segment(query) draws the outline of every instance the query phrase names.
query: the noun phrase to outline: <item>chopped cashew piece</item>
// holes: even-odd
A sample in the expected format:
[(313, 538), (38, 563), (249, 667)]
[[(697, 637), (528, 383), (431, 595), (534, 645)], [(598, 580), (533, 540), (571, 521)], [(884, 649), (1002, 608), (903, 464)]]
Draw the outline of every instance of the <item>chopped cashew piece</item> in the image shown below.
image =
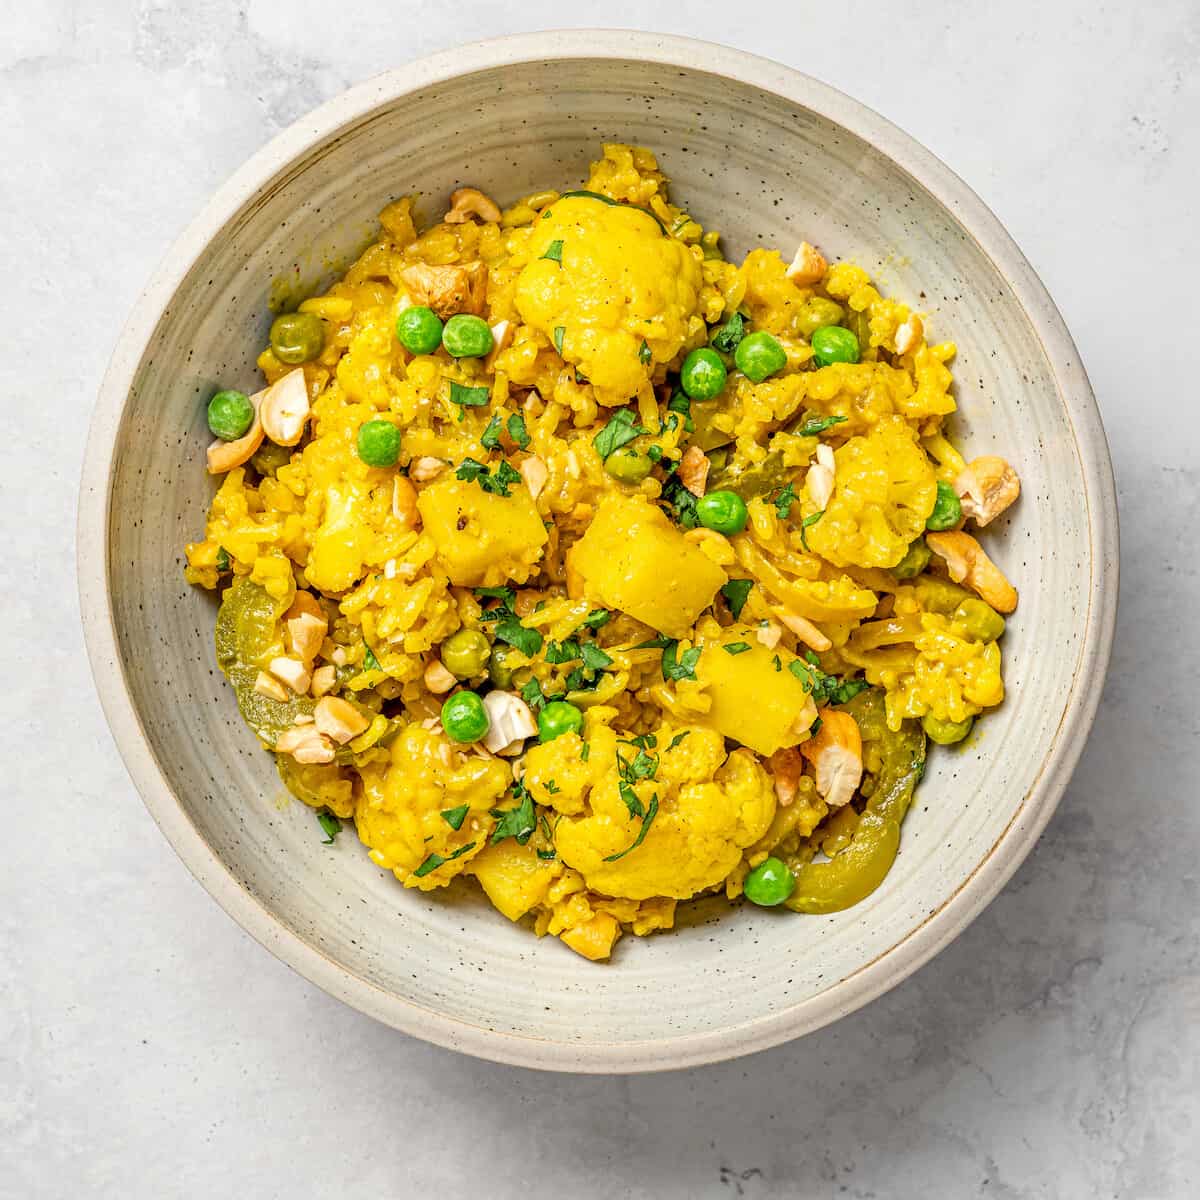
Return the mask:
[(315, 728), (341, 746), (366, 731), (370, 724), (369, 720), (353, 706), (343, 699), (331, 696), (326, 696), (317, 701), (314, 711)]
[(775, 793), (780, 805), (786, 807), (792, 803), (795, 798), (803, 771), (801, 754), (795, 746), (777, 750), (765, 763), (773, 780)]
[(407, 530), (416, 529), (420, 522), (416, 490), (407, 478), (398, 475), (393, 479), (392, 514)]
[(517, 469), (533, 499), (536, 499), (544, 488), (549, 476), (548, 468), (543, 459), (536, 455), (531, 455), (520, 463)]
[(265, 436), (260, 411), (262, 401), (269, 389), (264, 389), (249, 398), (254, 410), (254, 418), (248, 431), (239, 439), (232, 441), (217, 440), (210, 444), (206, 452), (207, 469), (210, 474), (223, 474), (245, 463), (257, 452)]
[(426, 482), (433, 479), (446, 470), (448, 463), (443, 459), (431, 456), (423, 456), (413, 461), (409, 470), (409, 479), (421, 482)]
[(441, 695), (451, 690), (458, 683), (457, 678), (438, 659), (433, 659), (426, 666), (423, 677), (425, 685), (430, 692), (436, 695)]
[(259, 409), (259, 413), (266, 437), (276, 444), (285, 447), (296, 445), (300, 441), (311, 412), (308, 390), (303, 368), (296, 368), (278, 380), (266, 390)]
[(289, 697), (288, 692), (278, 680), (265, 672), (260, 671), (257, 675), (253, 690), (258, 694), (275, 700), (282, 703), (286, 703)]
[(988, 455), (973, 459), (954, 480), (954, 488), (960, 499), (964, 516), (980, 527), (986, 526), (1015, 502), (1020, 493), (1020, 481), (1014, 469), (1001, 457)]
[(697, 445), (690, 445), (682, 456), (678, 469), (678, 476), (684, 487), (696, 497), (704, 496), (710, 465), (709, 459)]
[(825, 276), (828, 265), (822, 253), (806, 241), (802, 241), (791, 264), (786, 271), (786, 276), (799, 286), (805, 286), (817, 283)]
[(812, 649), (821, 652), (828, 650), (832, 647), (832, 641), (810, 621), (781, 607), (773, 607), (772, 611), (784, 625), (795, 634), (801, 641)]
[(501, 210), (487, 195), (475, 188), (459, 188), (450, 195), (451, 207), (443, 219), (446, 224), (459, 224), (467, 222), (473, 216), (478, 216), (483, 222), (498, 223), (501, 219)]
[(337, 679), (336, 668), (329, 663), (316, 669), (312, 674), (311, 693), (315, 698), (319, 698), (332, 691), (336, 685)]
[(530, 708), (521, 697), (511, 692), (492, 690), (482, 700), (490, 722), (488, 731), (484, 738), (484, 746), (494, 754), (519, 753), (522, 742), (537, 733), (537, 727)]
[(301, 590), (296, 592), (292, 605), (284, 616), (284, 623), (290, 650), (307, 664), (311, 664), (319, 652), (328, 631), (328, 621), (319, 603), (309, 592)]
[(987, 555), (974, 537), (961, 531), (927, 533), (926, 542), (929, 548), (946, 562), (948, 574), (954, 582), (963, 583), (1000, 613), (1007, 614), (1015, 610), (1019, 595), (1003, 574)]
[(766, 624), (760, 625), (756, 632), (756, 640), (769, 649), (773, 649), (778, 645), (782, 635), (782, 628), (773, 622), (767, 622)]
[(307, 764), (326, 764), (333, 761), (336, 753), (333, 743), (327, 738), (313, 725), (305, 725), (288, 729), (279, 735), (274, 746), (275, 753), (289, 753), (297, 762)]
[(286, 684), (297, 694), (301, 695), (307, 693), (311, 682), (311, 674), (304, 662), (294, 658), (281, 656), (272, 659), (267, 666), (271, 675)]
[(493, 338), (493, 346), (485, 358), (484, 365), (486, 370), (493, 370), (496, 357), (511, 344), (515, 333), (515, 327), (513, 323), (507, 320), (501, 320), (491, 327)]
[(896, 353), (903, 355), (915, 349), (922, 342), (924, 335), (923, 323), (920, 317), (914, 313), (896, 329), (894, 340)]
[(413, 263), (401, 271), (401, 279), (416, 303), (427, 305), (442, 319), (461, 313), (481, 314), (486, 301), (487, 269), (481, 261), (467, 264), (435, 266), (423, 263)]
[(863, 770), (861, 733), (854, 719), (849, 713), (826, 707), (818, 711), (823, 723), (817, 733), (799, 746), (800, 754), (813, 763), (816, 773), (817, 790), (831, 809), (840, 808), (851, 800), (861, 781)]
[(819, 510), (825, 510), (832, 496), (835, 480), (836, 463), (831, 446), (822, 442), (816, 449), (816, 461), (809, 467), (806, 477), (806, 485), (810, 496)]

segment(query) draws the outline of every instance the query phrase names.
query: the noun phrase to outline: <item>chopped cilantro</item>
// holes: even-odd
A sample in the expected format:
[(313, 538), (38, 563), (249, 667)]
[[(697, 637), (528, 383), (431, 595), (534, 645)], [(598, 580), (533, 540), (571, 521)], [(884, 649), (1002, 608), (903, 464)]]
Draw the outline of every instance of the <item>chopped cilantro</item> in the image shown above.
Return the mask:
[(364, 643), (364, 650), (363, 667), (364, 671), (381, 670), (380, 664), (370, 646)]
[(474, 849), (476, 843), (472, 841), (460, 847), (448, 856), (443, 856), (435, 852), (430, 854), (416, 869), (413, 873), (415, 877), (422, 878), (446, 863), (454, 860)]
[(668, 751), (672, 750), (682, 743), (689, 735), (691, 732), (686, 730), (673, 737), (667, 748)]
[(525, 627), (514, 614), (503, 618), (496, 626), (495, 635), (496, 639), (514, 647), (523, 654), (531, 658), (541, 650), (543, 645), (543, 636), (538, 630)]
[[(469, 387), (452, 381), (450, 385), (450, 399), (452, 403), (459, 405), (461, 410), (467, 407), (481, 407), (487, 404), (490, 396), (490, 390), (487, 386), (475, 387)], [(463, 416), (460, 411), (460, 421)]]
[(321, 829), (327, 835), (322, 840), (323, 844), (329, 845), (333, 844), (335, 838), (342, 828), (339, 818), (327, 808), (322, 808), (316, 812), (316, 818)]
[(581, 761), (586, 762), (590, 759), (590, 742), (584, 740), (580, 755)]
[(796, 436), (807, 437), (816, 436), (835, 425), (847, 421), (847, 416), (806, 416), (803, 422), (795, 431)]
[(442, 810), (440, 814), (447, 824), (456, 831), (460, 829), (469, 811), (469, 804), (463, 804), (454, 808), (446, 810)]
[(657, 464), (663, 459), (663, 448), (656, 444), (648, 447), (646, 453), (653, 463)]
[(607, 623), (611, 618), (611, 613), (603, 609), (596, 609), (589, 613), (582, 623), (592, 629), (598, 629)]
[(777, 515), (780, 520), (786, 520), (789, 516), (792, 507), (798, 499), (793, 483), (789, 482), (778, 494), (774, 500)]
[(667, 406), (669, 412), (678, 414), (683, 417), (685, 432), (694, 432), (695, 426), (691, 414), (691, 399), (681, 388), (677, 388), (673, 391)]
[(677, 658), (678, 642), (673, 639), (663, 650), (661, 666), (664, 679), (676, 681), (695, 678), (695, 667), (701, 655), (701, 649), (693, 646)]
[(633, 649), (663, 649), (672, 643), (672, 640), (664, 635), (659, 635), (654, 638), (645, 641), (634, 646)]
[(580, 658), (580, 647), (578, 642), (572, 639), (568, 639), (561, 642), (551, 641), (546, 644), (545, 661), (549, 664), (555, 665), (570, 662)]
[(536, 816), (532, 798), (527, 789), (519, 782), (513, 782), (513, 795), (519, 802), (515, 808), (504, 810), (495, 809), (490, 812), (497, 820), (497, 825), (491, 837), (491, 843), (495, 844), (512, 836), (521, 846), (527, 843), (536, 826)]
[(749, 651), (751, 647), (748, 643), (739, 641), (739, 642), (724, 644), (723, 648), (725, 652), (733, 656)]
[(647, 365), (651, 363), (652, 359), (652, 352), (644, 339), (638, 353), (639, 362), (643, 365)]
[(547, 793), (550, 795), (558, 794), (560, 790), (555, 780), (552, 779), (547, 781), (545, 785)]
[(531, 439), (523, 416), (519, 413), (514, 413), (508, 419), (506, 427), (511, 441), (520, 449), (525, 449), (530, 443)]
[(644, 840), (657, 814), (659, 805), (657, 793), (651, 799), (644, 816), (637, 836), (632, 844), (624, 850), (604, 858), (604, 862), (613, 862), (620, 859), (640, 846)]
[(230, 570), (232, 563), (231, 558), (227, 550), (223, 547), (219, 547), (215, 562), (216, 568), (219, 572), (226, 572)]
[(500, 600), (504, 606), (510, 608), (515, 599), (515, 593), (513, 589), (505, 586), (481, 587), (473, 589), (476, 595), (481, 598)]
[(683, 528), (689, 530), (695, 528), (700, 524), (696, 509), (696, 497), (682, 484), (677, 475), (673, 474), (664, 483), (661, 495), (662, 502), (668, 506), (668, 514)]
[(456, 471), (456, 478), (470, 482), (476, 482), (486, 492), (503, 497), (509, 498), (511, 485), (521, 480), (520, 474), (505, 461), (498, 463), (493, 472), (489, 473), (488, 467), (469, 457), (464, 459)]
[(618, 739), (620, 744), (626, 744), (641, 750), (651, 750), (656, 748), (657, 744), (657, 737), (653, 734), (643, 734), (627, 739)]
[(539, 681), (535, 678), (531, 678), (521, 689), (521, 697), (531, 708), (535, 710), (545, 705), (547, 701)]
[(492, 416), (487, 427), (481, 436), (480, 441), (484, 448), (490, 450), (496, 450), (501, 448), (500, 435), (502, 428), (501, 416), (497, 413)]
[(772, 657), (772, 663), (774, 670), (778, 672), (782, 670), (782, 662), (780, 656), (777, 654)]
[(565, 326), (559, 326), (554, 328), (553, 333), (553, 339), (556, 350), (561, 355), (563, 351), (563, 342), (565, 334)]
[(544, 253), (541, 258), (559, 263), (561, 266), (564, 241), (561, 239), (556, 239), (551, 242)]
[(639, 425), (633, 411), (629, 409), (619, 409), (609, 420), (592, 441), (601, 458), (606, 458), (615, 450), (620, 448), (648, 431)]
[(801, 542), (805, 549), (809, 549), (806, 533), (808, 529), (819, 521), (824, 516), (824, 510), (820, 510), (802, 519), (800, 530)]
[(753, 585), (753, 581), (746, 579), (732, 579), (720, 588), (720, 592), (727, 602), (730, 612), (735, 619), (739, 619)]
[(733, 354), (739, 344), (745, 335), (747, 321), (740, 312), (735, 311), (713, 336), (710, 343), (714, 349), (725, 354)]
[(585, 667), (594, 670), (602, 670), (612, 664), (613, 658), (597, 645), (593, 643), (584, 643), (581, 648), (581, 657)]
[(840, 678), (823, 672), (815, 655), (805, 655), (811, 660), (807, 663), (797, 660), (789, 663), (789, 670), (801, 681), (805, 691), (811, 694), (815, 703), (819, 706), (830, 704), (839, 705), (845, 703), (870, 686), (865, 679)]

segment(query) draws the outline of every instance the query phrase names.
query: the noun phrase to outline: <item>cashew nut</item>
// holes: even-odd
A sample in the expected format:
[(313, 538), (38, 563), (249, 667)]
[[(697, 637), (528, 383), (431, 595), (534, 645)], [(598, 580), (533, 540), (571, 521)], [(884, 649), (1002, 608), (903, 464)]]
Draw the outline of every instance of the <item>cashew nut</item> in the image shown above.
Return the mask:
[(485, 747), (493, 753), (501, 755), (519, 754), (524, 740), (537, 734), (537, 727), (528, 704), (518, 695), (507, 691), (493, 690), (482, 699), (489, 718), (489, 728), (484, 740)]
[(289, 698), (288, 692), (280, 682), (265, 672), (259, 671), (253, 689), (256, 694), (273, 699), (281, 703), (286, 703)]
[(260, 414), (261, 404), (269, 389), (265, 389), (249, 397), (254, 410), (254, 418), (248, 431), (240, 438), (233, 441), (216, 440), (206, 449), (207, 469), (210, 474), (223, 474), (245, 463), (257, 452), (265, 436)]
[(353, 706), (346, 701), (337, 697), (325, 696), (318, 701), (314, 709), (315, 728), (338, 744), (343, 745), (367, 730), (370, 724), (369, 720)]
[(913, 313), (897, 329), (894, 336), (894, 342), (897, 353), (902, 355), (910, 352), (923, 340), (924, 334), (923, 322), (919, 316)]
[(999, 569), (986, 554), (975, 538), (961, 531), (926, 534), (926, 542), (930, 550), (945, 561), (950, 578), (955, 582), (963, 583), (1000, 613), (1007, 614), (1015, 610), (1019, 595)]
[(960, 472), (954, 482), (954, 488), (962, 503), (963, 514), (980, 527), (986, 526), (1015, 502), (1020, 493), (1020, 481), (1014, 469), (1001, 457), (988, 455), (975, 458)]
[(772, 778), (777, 799), (782, 808), (789, 806), (795, 798), (803, 771), (802, 758), (797, 748), (789, 747), (778, 750), (767, 759), (766, 766)]
[(836, 462), (832, 448), (827, 443), (820, 443), (816, 451), (816, 462), (809, 467), (806, 476), (807, 490), (818, 510), (825, 510), (832, 496), (836, 475)]
[(861, 781), (863, 770), (861, 732), (850, 713), (827, 707), (818, 711), (823, 723), (816, 735), (800, 745), (799, 752), (815, 766), (817, 790), (831, 809), (842, 807), (851, 800)]
[(420, 524), (416, 490), (406, 477), (398, 475), (394, 479), (393, 487), (392, 510), (393, 515), (406, 529), (413, 530)]
[(327, 764), (335, 759), (335, 749), (332, 742), (316, 729), (315, 725), (305, 725), (286, 730), (278, 736), (274, 748), (276, 752), (290, 754), (298, 763), (317, 764)]
[(315, 698), (319, 698), (330, 692), (336, 686), (337, 678), (336, 668), (331, 664), (326, 664), (313, 671), (310, 691)]
[(831, 648), (832, 644), (831, 640), (825, 635), (810, 621), (781, 607), (776, 607), (771, 610), (784, 625), (795, 634), (805, 644), (815, 651), (822, 652)]
[(706, 483), (710, 468), (710, 461), (698, 445), (690, 445), (681, 458), (678, 470), (678, 476), (684, 487), (696, 497), (704, 496)]
[(517, 469), (533, 499), (536, 499), (544, 488), (549, 476), (548, 468), (543, 459), (536, 455), (531, 455), (518, 464)]
[(294, 658), (279, 656), (271, 660), (268, 664), (268, 670), (274, 677), (290, 687), (295, 694), (303, 695), (308, 691), (311, 681), (311, 672), (304, 662)]
[(447, 693), (458, 683), (457, 678), (438, 659), (433, 659), (426, 666), (423, 677), (425, 686), (430, 693), (440, 695)]
[(799, 286), (805, 286), (817, 283), (824, 277), (828, 267), (827, 261), (820, 251), (805, 241), (802, 241), (791, 264), (786, 271), (786, 276)]
[(303, 368), (296, 368), (278, 380), (266, 390), (259, 408), (259, 414), (265, 434), (271, 441), (280, 446), (294, 446), (300, 441), (311, 412), (311, 406)]
[(487, 195), (476, 188), (459, 188), (450, 195), (451, 207), (444, 217), (445, 224), (460, 224), (466, 222), (474, 216), (478, 216), (483, 222), (498, 223), (501, 219), (501, 210)]
[(292, 604), (283, 619), (291, 651), (306, 663), (311, 663), (318, 653), (328, 631), (328, 620), (318, 601), (309, 592), (301, 590), (296, 593)]
[(431, 456), (422, 456), (410, 464), (409, 479), (424, 482), (431, 480), (444, 471), (448, 464), (444, 459)]
[(441, 318), (446, 319), (458, 313), (482, 314), (486, 301), (487, 281), (487, 269), (481, 261), (467, 264), (449, 265), (412, 264), (401, 270), (401, 278), (414, 303), (427, 305)]

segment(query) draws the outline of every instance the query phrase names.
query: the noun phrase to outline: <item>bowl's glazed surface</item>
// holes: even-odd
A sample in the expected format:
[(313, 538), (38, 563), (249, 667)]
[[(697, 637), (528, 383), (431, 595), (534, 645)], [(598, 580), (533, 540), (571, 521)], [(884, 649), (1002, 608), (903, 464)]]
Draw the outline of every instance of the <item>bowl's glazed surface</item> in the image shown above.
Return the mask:
[[(331, 993), (404, 1031), (489, 1058), (547, 1068), (618, 1072), (683, 1066), (758, 1050), (828, 1023), (895, 984), (948, 942), (1000, 888), (1034, 843), (1066, 785), (1094, 713), (1108, 656), (1116, 601), (1116, 517), (1109, 457), (1086, 377), (1055, 306), (997, 221), (959, 180), (906, 136), (849, 99), (783, 67), (715, 46), (647, 35), (574, 31), (503, 39), (435, 56), (369, 82), (326, 105), (277, 138), (222, 189), (176, 246), (135, 309), (109, 369), (92, 430), (80, 504), (80, 582), (90, 654), (107, 715), (136, 785), (181, 858), (232, 916), (275, 953)], [(641, 143), (655, 150), (680, 202), (723, 235), (731, 258), (761, 244), (790, 252), (802, 237), (868, 268), (884, 289), (928, 312), (932, 337), (957, 341), (958, 444), (969, 454), (1002, 453), (1020, 472), (1024, 495), (987, 546), (1022, 593), (1004, 645), (1008, 700), (961, 752), (938, 752), (905, 825), (900, 859), (882, 888), (857, 908), (829, 917), (805, 917), (709, 902), (683, 909), (677, 933), (622, 941), (611, 965), (595, 966), (510, 924), (467, 887), (425, 896), (373, 867), (350, 829), (328, 848), (304, 805), (286, 802), (271, 760), (244, 726), (212, 656), (213, 600), (182, 582), (182, 544), (199, 536), (213, 484), (204, 471), (204, 401), (218, 385), (253, 389), (273, 297), (311, 292), (362, 246), (382, 205), (412, 191), (431, 220), (457, 185), (476, 184), (504, 203), (540, 187), (578, 185), (603, 140)]]

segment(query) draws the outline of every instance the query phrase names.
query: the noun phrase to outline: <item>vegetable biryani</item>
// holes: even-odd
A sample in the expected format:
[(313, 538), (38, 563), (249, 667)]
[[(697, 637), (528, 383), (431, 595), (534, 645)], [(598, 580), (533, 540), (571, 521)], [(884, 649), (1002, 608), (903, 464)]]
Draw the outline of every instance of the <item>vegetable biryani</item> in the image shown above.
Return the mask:
[(223, 389), (209, 401), (208, 471), (221, 477), (202, 540), (187, 547), (187, 579), (223, 593), (216, 623), (216, 655), (251, 730), (274, 756), (287, 789), (315, 809), (328, 841), (351, 818), (374, 863), (426, 892), (472, 875), (499, 911), (593, 960), (607, 959), (618, 936), (671, 928), (677, 903), (711, 891), (810, 914), (852, 906), (880, 884), (897, 854), (902, 821), (924, 769), (927, 742), (961, 742), (978, 714), (1003, 700), (999, 641), (1018, 596), (975, 538), (1020, 492), (1015, 472), (997, 456), (965, 462), (947, 439), (953, 344), (927, 342), (921, 316), (873, 287), (865, 271), (802, 242), (792, 261), (758, 248), (738, 264), (724, 259), (718, 237), (668, 198), (666, 181), (649, 150), (609, 144), (581, 191), (541, 191), (504, 210), (475, 188), (457, 190), (442, 221), (418, 234), (411, 197), (383, 210), (379, 237), (335, 285), (276, 319), (258, 363), (268, 386), (253, 395)]

